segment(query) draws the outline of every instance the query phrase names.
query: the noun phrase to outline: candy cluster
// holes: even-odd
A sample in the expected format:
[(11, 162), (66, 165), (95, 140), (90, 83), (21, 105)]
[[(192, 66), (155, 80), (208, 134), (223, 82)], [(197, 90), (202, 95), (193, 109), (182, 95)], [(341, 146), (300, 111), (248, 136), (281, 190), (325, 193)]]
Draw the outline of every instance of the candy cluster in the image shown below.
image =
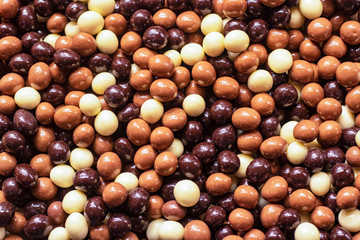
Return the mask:
[(0, 239), (13, 240), (28, 239), (159, 240), (283, 240), (333, 240), (360, 239), (360, 174), (360, 45), (359, 0), (77, 0), (0, 0)]

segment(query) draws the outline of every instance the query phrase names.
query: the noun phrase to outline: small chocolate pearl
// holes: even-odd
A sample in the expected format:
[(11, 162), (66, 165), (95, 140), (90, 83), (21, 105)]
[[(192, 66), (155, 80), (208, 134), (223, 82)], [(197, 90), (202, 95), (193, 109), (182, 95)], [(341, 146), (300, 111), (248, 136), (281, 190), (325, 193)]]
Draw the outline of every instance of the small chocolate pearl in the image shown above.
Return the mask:
[(24, 231), (26, 236), (30, 238), (39, 239), (43, 238), (48, 236), (52, 229), (53, 228), (49, 217), (43, 214), (39, 214), (30, 218), (26, 223)]
[(87, 169), (83, 169), (79, 170), (75, 173), (74, 180), (74, 184), (75, 188), (84, 192), (88, 192), (95, 191), (98, 187), (100, 183), (98, 172), (93, 169), (89, 168)]
[(268, 161), (264, 158), (256, 158), (249, 164), (246, 170), (246, 175), (247, 177), (250, 181), (251, 182), (255, 184), (260, 184), (265, 182), (269, 177), (271, 173), (271, 167)]
[(17, 181), (18, 182), (23, 186), (27, 188), (32, 187), (33, 187), (36, 185), (38, 177), (38, 173), (28, 164), (20, 164), (15, 167), (14, 174)]
[(110, 218), (107, 223), (107, 226), (111, 235), (115, 238), (123, 237), (124, 235), (130, 231), (132, 226), (131, 219), (126, 215), (121, 213), (117, 213), (110, 217)]
[(349, 186), (353, 184), (354, 180), (354, 172), (352, 168), (347, 164), (343, 163), (336, 163), (331, 170), (331, 173), (332, 183), (335, 188), (340, 189), (346, 186)]
[(222, 207), (218, 206), (213, 206), (209, 208), (208, 209), (205, 213), (204, 217), (204, 221), (210, 228), (214, 228), (218, 227), (222, 225), (226, 218), (226, 212)]
[(85, 206), (84, 212), (85, 218), (87, 218), (91, 225), (100, 224), (105, 218), (107, 213), (107, 209), (105, 203), (101, 197), (97, 196), (90, 198), (87, 202)]
[(26, 219), (28, 219), (38, 214), (46, 214), (48, 207), (48, 206), (45, 202), (37, 200), (35, 200), (28, 203), (24, 206), (24, 215)]
[(227, 174), (232, 174), (236, 172), (239, 169), (240, 165), (240, 161), (238, 157), (234, 152), (227, 150), (220, 152), (218, 156), (217, 157), (217, 163), (218, 161), (220, 171), (221, 171)]
[(0, 205), (0, 227), (4, 227), (10, 223), (14, 216), (15, 212), (15, 207), (9, 202), (1, 202)]

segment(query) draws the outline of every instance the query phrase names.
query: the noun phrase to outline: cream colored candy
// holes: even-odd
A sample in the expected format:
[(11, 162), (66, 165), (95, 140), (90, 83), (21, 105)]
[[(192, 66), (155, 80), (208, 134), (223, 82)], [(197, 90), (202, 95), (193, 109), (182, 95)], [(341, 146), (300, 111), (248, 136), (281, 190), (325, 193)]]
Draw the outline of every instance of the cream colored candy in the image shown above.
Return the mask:
[(208, 55), (212, 57), (216, 57), (222, 54), (225, 48), (224, 45), (224, 37), (221, 33), (217, 32), (211, 32), (204, 37), (203, 42), (203, 46), (204, 52)]
[(268, 59), (268, 64), (271, 70), (279, 74), (284, 73), (290, 69), (293, 63), (293, 58), (291, 54), (288, 50), (284, 49), (276, 49), (269, 54)]
[(170, 147), (166, 150), (164, 151), (169, 151), (173, 153), (177, 158), (180, 158), (184, 151), (184, 146), (180, 139), (174, 138), (174, 139)]
[(227, 51), (228, 56), (230, 60), (235, 61), (236, 59), (236, 58), (241, 54), (237, 52), (233, 52)]
[(229, 190), (229, 192), (232, 192), (233, 193), (236, 189), (238, 186), (239, 178), (238, 178), (234, 175), (230, 175), (231, 181), (231, 186)]
[(101, 110), (101, 103), (99, 99), (96, 95), (89, 93), (87, 93), (81, 97), (79, 103), (79, 107), (83, 114), (87, 115), (88, 116), (94, 116), (98, 114)]
[(298, 226), (295, 231), (295, 240), (318, 240), (320, 239), (320, 235), (319, 231), (317, 227), (311, 223), (307, 222), (304, 222), (299, 225)]
[(48, 240), (68, 240), (68, 239), (70, 240), (69, 236), (66, 229), (63, 227), (57, 227), (53, 229), (50, 233), (48, 237)]
[(44, 38), (44, 42), (46, 42), (53, 46), (54, 48), (55, 46), (56, 41), (60, 36), (59, 34), (55, 34), (55, 33), (53, 34), (49, 34)]
[(359, 232), (360, 230), (360, 210), (356, 209), (347, 210), (343, 209), (339, 212), (338, 218), (339, 222), (340, 225), (346, 229), (351, 232)]
[(305, 18), (300, 11), (301, 10), (297, 7), (292, 7), (290, 10), (291, 15), (289, 25), (289, 27), (293, 29), (297, 29), (303, 26), (304, 22), (305, 22)]
[(248, 80), (248, 87), (252, 92), (256, 93), (267, 92), (272, 88), (273, 84), (273, 79), (271, 75), (268, 71), (262, 69), (254, 71), (249, 77)]
[(159, 238), (159, 229), (162, 223), (166, 221), (165, 219), (161, 218), (153, 220), (152, 220), (148, 226), (146, 230), (146, 236), (148, 240), (158, 240)]
[(6, 232), (6, 231), (5, 227), (0, 227), (0, 238), (1, 240), (5, 238)]
[(290, 121), (286, 123), (281, 127), (280, 133), (280, 137), (287, 141), (288, 144), (292, 144), (291, 143), (296, 141), (296, 140), (293, 134), (293, 130), (298, 122), (296, 121)]
[(129, 191), (137, 187), (138, 187), (138, 178), (133, 173), (127, 172), (123, 172), (116, 177), (114, 181), (119, 183), (123, 185), (126, 189), (128, 191)]
[(164, 53), (164, 55), (168, 56), (172, 61), (174, 63), (175, 67), (180, 66), (182, 62), (181, 55), (178, 51), (171, 49), (173, 50), (169, 50)]
[(206, 15), (202, 20), (201, 25), (201, 32), (205, 35), (206, 35), (212, 32), (217, 32), (221, 33), (223, 29), (223, 22), (222, 18), (218, 15), (214, 13)]
[(164, 221), (160, 226), (158, 231), (159, 239), (162, 240), (182, 240), (184, 236), (184, 228), (179, 222), (175, 221)]
[(196, 64), (198, 62), (203, 60), (205, 56), (205, 54), (202, 46), (196, 43), (190, 43), (188, 44), (187, 44), (182, 48), (180, 53), (181, 55), (182, 60), (188, 65), (192, 66)]
[(225, 35), (224, 32), (225, 25), (232, 19), (230, 18), (226, 18), (222, 20), (222, 29), (221, 33), (224, 35)]
[(50, 173), (50, 178), (53, 183), (59, 187), (64, 188), (68, 188), (72, 186), (73, 184), (73, 179), (75, 175), (75, 171), (74, 170), (71, 166), (63, 164), (62, 165), (58, 165), (53, 168)]
[(80, 30), (78, 26), (76, 21), (71, 21), (67, 23), (64, 30), (66, 36), (71, 37), (73, 37), (80, 32)]
[(101, 72), (94, 77), (92, 83), (92, 87), (93, 91), (97, 94), (103, 94), (108, 87), (112, 85), (116, 84), (116, 80), (114, 76), (111, 73), (107, 72)]
[(67, 214), (78, 212), (78, 213), (83, 211), (86, 203), (87, 201), (87, 197), (84, 192), (83, 192), (79, 190), (72, 190), (65, 195), (62, 202), (62, 206), (64, 210)]
[(103, 29), (104, 25), (104, 19), (98, 12), (92, 11), (87, 11), (83, 13), (82, 13), (78, 19), (77, 24), (79, 28), (80, 32), (84, 32), (88, 33), (92, 35), (96, 35), (98, 33)]
[(288, 84), (292, 85), (297, 91), (298, 95), (297, 102), (300, 102), (301, 100), (301, 94), (303, 86), (303, 85), (297, 83), (290, 80), (289, 80)]
[(258, 201), (258, 206), (261, 208), (265, 207), (267, 205), (271, 203), (265, 199), (264, 199), (262, 195), (260, 195)]
[(360, 131), (358, 131), (355, 136), (355, 140), (358, 147), (360, 147)]
[(323, 196), (328, 193), (331, 187), (331, 182), (330, 178), (328, 174), (324, 172), (317, 172), (312, 175), (310, 179), (310, 184), (309, 184), (311, 192), (315, 194), (313, 195), (319, 196)]
[(101, 30), (97, 35), (96, 40), (97, 46), (100, 52), (108, 54), (112, 54), (113, 53), (118, 49), (119, 45), (118, 39), (114, 32), (113, 32), (109, 30)]
[(163, 115), (164, 111), (164, 108), (161, 102), (155, 99), (147, 99), (142, 105), (140, 109), (140, 112), (142, 119), (151, 124), (155, 123), (159, 121)]
[(193, 117), (195, 117), (199, 116), (204, 112), (205, 108), (205, 102), (203, 98), (200, 95), (196, 94), (191, 94), (187, 96), (186, 96), (183, 102), (183, 108), (187, 115)]
[(253, 161), (254, 158), (250, 155), (241, 153), (241, 154), (236, 155), (239, 157), (240, 161), (240, 166), (236, 173), (235, 174), (238, 178), (242, 178), (246, 177), (246, 172), (247, 168), (251, 161)]
[(241, 30), (232, 30), (226, 35), (224, 41), (224, 45), (226, 49), (227, 50), (231, 52), (238, 53), (242, 53), (240, 52), (246, 51), (250, 43), (250, 39), (246, 32), (245, 32)]
[(68, 216), (65, 223), (65, 230), (66, 228), (68, 234), (71, 239), (85, 239), (88, 233), (88, 228), (89, 230), (88, 224), (85, 218), (82, 214), (75, 212), (77, 213), (73, 213)]
[(304, 143), (305, 145), (309, 150), (315, 148), (322, 148), (321, 144), (319, 143), (317, 139), (314, 139), (312, 142), (308, 143)]
[(41, 100), (41, 97), (38, 91), (31, 87), (24, 87), (20, 89), (15, 93), (14, 98), (16, 105), (21, 108), (29, 110), (35, 109), (39, 104)]
[(199, 188), (193, 181), (189, 180), (182, 180), (178, 182), (177, 182), (174, 188), (174, 195), (175, 199), (181, 206), (186, 207), (191, 207), (195, 205), (199, 200), (200, 196), (200, 192)]
[(93, 164), (94, 160), (93, 155), (90, 150), (89, 150), (86, 148), (76, 148), (72, 150), (70, 154), (70, 165), (76, 170), (80, 170), (86, 168), (90, 168)]
[(291, 143), (288, 146), (286, 154), (287, 157), (290, 162), (296, 165), (302, 164), (304, 161), (308, 151), (308, 149), (303, 143), (296, 141)]
[(130, 77), (134, 74), (140, 70), (142, 69), (134, 63), (132, 64), (131, 65)]
[(342, 128), (343, 129), (344, 129), (356, 126), (355, 125), (355, 114), (349, 110), (349, 109), (346, 105), (342, 105), (342, 111), (339, 117), (336, 121), (339, 123)]
[(108, 110), (102, 110), (96, 117), (94, 123), (95, 130), (100, 134), (104, 136), (109, 136), (115, 132), (118, 128), (119, 123), (117, 117), (112, 111)]
[(115, 0), (89, 0), (88, 3), (88, 8), (90, 11), (94, 11), (99, 13), (100, 15), (104, 17), (114, 12), (115, 6)]
[(299, 7), (300, 10), (303, 16), (309, 19), (314, 19), (320, 17), (323, 11), (323, 6), (321, 0), (300, 0)]

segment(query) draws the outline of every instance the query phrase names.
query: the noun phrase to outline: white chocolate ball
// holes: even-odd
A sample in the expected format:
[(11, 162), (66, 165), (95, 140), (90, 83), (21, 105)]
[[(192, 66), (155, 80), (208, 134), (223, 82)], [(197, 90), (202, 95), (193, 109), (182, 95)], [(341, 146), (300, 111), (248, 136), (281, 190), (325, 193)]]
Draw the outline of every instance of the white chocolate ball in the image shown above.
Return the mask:
[(205, 102), (203, 98), (200, 95), (196, 94), (191, 94), (187, 96), (186, 96), (184, 100), (183, 101), (183, 108), (187, 115), (192, 117), (196, 117), (201, 115), (204, 112), (205, 108)]
[(178, 182), (177, 182), (174, 188), (174, 195), (175, 199), (181, 206), (186, 207), (191, 207), (195, 205), (199, 200), (200, 196), (200, 192), (199, 188), (193, 181), (189, 180), (182, 180)]
[(147, 99), (142, 105), (140, 109), (140, 112), (142, 119), (151, 124), (155, 123), (159, 121), (163, 115), (164, 111), (164, 108), (161, 102), (155, 99)]
[(62, 202), (62, 206), (64, 210), (67, 214), (71, 214), (76, 212), (79, 213), (83, 211), (86, 203), (87, 201), (87, 197), (84, 192), (83, 192), (79, 190), (72, 190), (65, 195)]
[(67, 217), (65, 224), (65, 228), (68, 234), (71, 239), (85, 239), (86, 235), (87, 237), (88, 231), (89, 229), (88, 224), (85, 218), (82, 214), (76, 212), (71, 214)]
[(64, 30), (65, 35), (69, 37), (73, 37), (80, 32), (79, 28), (76, 21), (71, 21), (67, 23)]
[(174, 63), (175, 67), (180, 66), (182, 62), (181, 54), (177, 51), (172, 49), (167, 51), (164, 54), (164, 55), (169, 57), (172, 61)]
[(100, 14), (104, 17), (114, 12), (115, 6), (115, 1), (113, 0), (89, 0), (88, 3), (88, 8), (90, 11), (94, 11), (99, 13)]
[(302, 14), (299, 8), (300, 7), (295, 6), (290, 9), (290, 11), (291, 15), (289, 25), (289, 27), (293, 29), (297, 29), (303, 26), (304, 22), (305, 22), (305, 18)]
[(93, 155), (90, 150), (89, 150), (86, 148), (76, 148), (72, 150), (70, 154), (70, 159), (69, 161), (71, 166), (76, 170), (80, 170), (85, 168), (89, 168), (93, 165), (94, 159)]
[(204, 37), (202, 45), (203, 45), (204, 52), (209, 56), (214, 57), (216, 57), (222, 54), (225, 48), (224, 45), (224, 37), (221, 33), (217, 32), (211, 32)]
[(24, 87), (20, 89), (15, 93), (14, 98), (16, 105), (21, 108), (29, 110), (35, 109), (39, 104), (41, 100), (41, 97), (38, 91), (31, 87)]
[(321, 1), (322, 0), (300, 0), (299, 7), (301, 12), (303, 16), (309, 19), (314, 19), (320, 17), (323, 11), (323, 5)]
[(232, 30), (226, 35), (224, 41), (224, 45), (226, 49), (227, 50), (231, 52), (238, 53), (242, 53), (240, 52), (246, 51), (250, 43), (250, 39), (246, 32), (245, 32), (241, 30)]
[(100, 13), (93, 11), (86, 11), (80, 15), (78, 19), (77, 24), (78, 27), (80, 32), (84, 32), (88, 33), (92, 35), (96, 35), (98, 33), (103, 29), (104, 25), (104, 19)]
[(288, 144), (292, 144), (291, 143), (296, 141), (296, 140), (293, 134), (293, 130), (297, 124), (299, 122), (295, 121), (290, 121), (286, 123), (281, 127), (280, 133), (280, 137), (287, 141)]
[(119, 183), (123, 185), (126, 189), (128, 191), (129, 191), (137, 187), (138, 187), (138, 178), (133, 173), (127, 172), (123, 172), (116, 177), (114, 181)]
[(175, 138), (174, 139), (170, 147), (166, 150), (164, 151), (169, 151), (173, 153), (177, 158), (180, 158), (182, 155), (184, 151), (184, 146), (180, 139)]
[(109, 30), (103, 30), (99, 32), (96, 37), (97, 48), (98, 48), (100, 52), (108, 54), (112, 54), (117, 50), (119, 46), (119, 42), (117, 37), (114, 32), (113, 32)]
[(100, 95), (104, 94), (105, 90), (110, 86), (116, 84), (116, 80), (114, 76), (111, 73), (107, 72), (101, 72), (94, 77), (92, 83), (92, 88), (95, 93)]
[(235, 174), (238, 178), (242, 178), (246, 177), (246, 171), (248, 166), (254, 158), (250, 155), (241, 153), (241, 154), (236, 155), (239, 157), (240, 161), (240, 166), (236, 173)]
[(320, 234), (318, 228), (313, 224), (308, 222), (304, 222), (299, 225), (298, 226), (295, 231), (295, 240), (320, 240)]
[(317, 196), (322, 196), (326, 195), (329, 191), (331, 187), (331, 180), (328, 174), (324, 172), (317, 172), (312, 175), (310, 179), (310, 183), (309, 186), (312, 193)]
[(68, 188), (72, 186), (73, 184), (73, 179), (75, 175), (75, 171), (74, 170), (71, 166), (63, 164), (59, 165), (58, 165), (53, 168), (50, 173), (50, 178), (53, 183), (59, 187), (64, 188)]
[(158, 231), (159, 239), (162, 240), (182, 240), (184, 236), (184, 228), (179, 222), (169, 220), (171, 221), (166, 221), (161, 224)]
[(223, 22), (222, 18), (218, 15), (214, 13), (212, 13), (207, 15), (202, 19), (201, 26), (201, 32), (205, 35), (206, 35), (212, 32), (217, 32), (221, 33), (223, 29)]
[(48, 240), (70, 240), (69, 236), (68, 235), (67, 230), (63, 227), (57, 227), (53, 229), (50, 233), (48, 237)]
[(108, 110), (103, 110), (97, 115), (94, 121), (94, 126), (96, 131), (100, 134), (104, 136), (109, 136), (113, 134), (118, 128), (119, 123), (117, 117), (112, 111)]
[(342, 105), (342, 111), (339, 117), (336, 121), (339, 123), (342, 128), (343, 129), (344, 129), (356, 126), (355, 125), (355, 114), (349, 110), (349, 109), (346, 105)]
[(290, 69), (293, 63), (293, 58), (291, 54), (288, 50), (284, 49), (276, 49), (269, 54), (268, 59), (268, 64), (271, 70), (275, 72), (276, 73), (280, 74), (284, 73)]
[(286, 155), (289, 161), (290, 162), (296, 165), (302, 164), (303, 163), (308, 152), (308, 148), (302, 143), (297, 141), (290, 143), (287, 148)]
[(54, 34), (49, 34), (44, 38), (44, 42), (46, 42), (53, 46), (54, 48), (55, 46), (56, 40), (61, 36), (58, 34), (52, 33)]
[(101, 103), (99, 99), (96, 95), (89, 93), (87, 93), (81, 97), (79, 103), (79, 107), (83, 114), (87, 115), (88, 116), (96, 116), (101, 110)]
[(146, 236), (148, 239), (149, 240), (158, 240), (159, 238), (159, 229), (162, 223), (166, 221), (165, 219), (161, 218), (153, 220), (152, 220), (148, 226), (146, 230)]
[(360, 210), (356, 209), (347, 210), (343, 209), (339, 212), (338, 216), (339, 224), (344, 228), (351, 232), (359, 232), (360, 230)]
[(188, 44), (187, 44), (182, 48), (180, 53), (181, 55), (182, 60), (188, 65), (192, 66), (196, 64), (198, 62), (203, 60), (205, 56), (205, 54), (202, 46), (196, 43), (190, 43)]
[(273, 84), (273, 79), (271, 75), (268, 71), (261, 69), (255, 71), (249, 76), (247, 85), (250, 90), (255, 93), (267, 92), (272, 88)]

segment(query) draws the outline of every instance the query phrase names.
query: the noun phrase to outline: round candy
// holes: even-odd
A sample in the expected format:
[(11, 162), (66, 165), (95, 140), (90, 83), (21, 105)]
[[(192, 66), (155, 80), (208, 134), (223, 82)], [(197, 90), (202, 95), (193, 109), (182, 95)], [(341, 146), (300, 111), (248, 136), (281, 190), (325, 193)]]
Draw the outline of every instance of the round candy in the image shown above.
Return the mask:
[[(92, 11), (87, 11), (82, 14), (81, 14), (79, 18), (78, 17), (77, 25), (80, 31), (80, 32), (84, 32), (94, 35), (98, 33), (103, 29), (104, 25), (104, 20), (102, 16), (98, 12)], [(98, 0), (94, 0), (96, 1)]]
[(182, 180), (178, 182), (177, 182), (174, 188), (174, 193), (175, 199), (181, 206), (186, 207), (191, 207), (195, 205), (199, 200), (200, 196), (200, 192), (199, 188), (193, 181), (189, 180)]

